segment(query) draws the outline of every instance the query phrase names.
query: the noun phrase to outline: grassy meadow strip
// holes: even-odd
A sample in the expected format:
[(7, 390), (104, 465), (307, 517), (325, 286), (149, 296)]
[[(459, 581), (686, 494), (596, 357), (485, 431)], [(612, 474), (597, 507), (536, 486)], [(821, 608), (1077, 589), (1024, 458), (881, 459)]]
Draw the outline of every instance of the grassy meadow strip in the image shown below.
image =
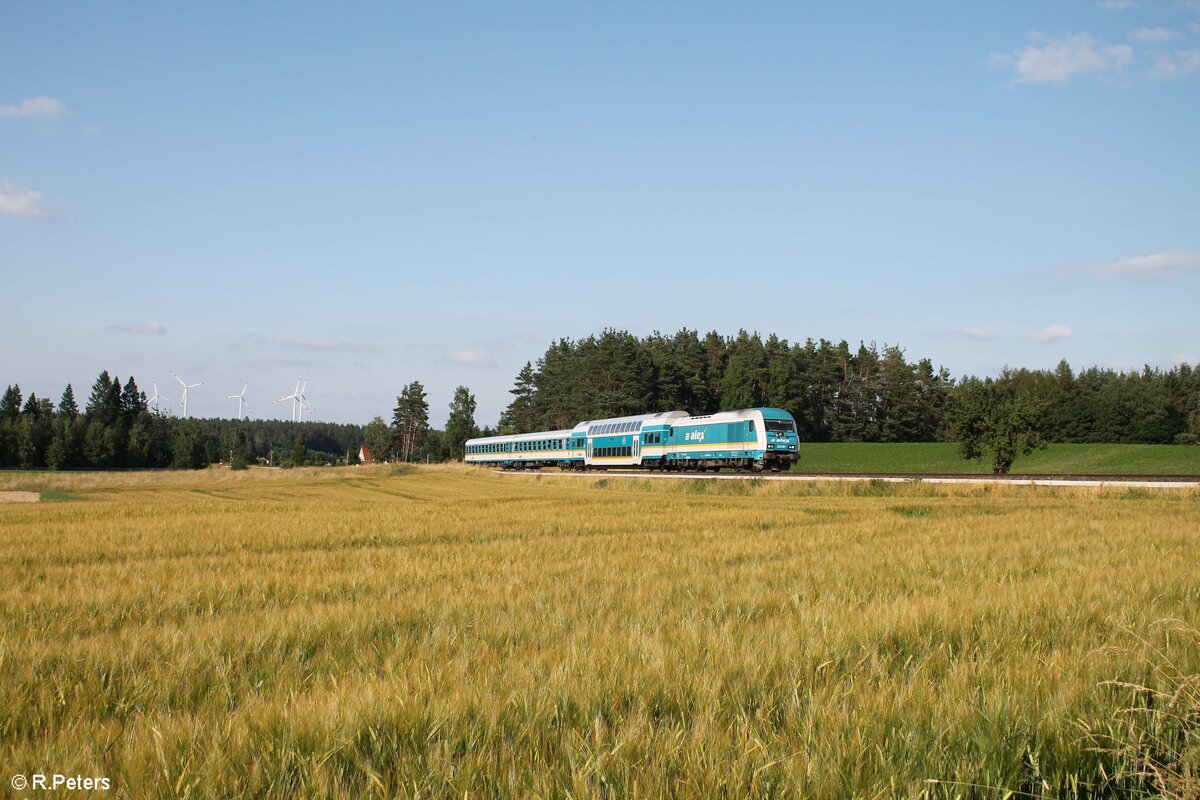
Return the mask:
[(1045, 796), (1137, 796), (1134, 778), (1105, 783), (1106, 776), (1136, 761), (1096, 741), (1125, 742), (1129, 729), (1123, 709), (1146, 697), (1109, 681), (1154, 685), (1167, 661), (1181, 675), (1200, 673), (1200, 640), (1176, 629), (1200, 624), (1200, 492), (1154, 493), (1068, 488), (700, 481), (683, 482), (500, 476), (458, 467), (375, 469), (0, 476), (0, 490), (47, 492), (64, 501), (0, 505), (0, 762), (9, 773), (43, 771), (110, 777), (120, 797), (192, 797), (1001, 797), (1001, 792), (953, 785), (953, 781)]
[[(1040, 474), (1113, 474), (1200, 475), (1200, 447), (1175, 445), (1096, 444), (1053, 444), (1027, 455), (1018, 456), (1012, 468), (1013, 473)], [(989, 473), (992, 467), (982, 459), (963, 460), (954, 443), (806, 443), (800, 445), (801, 459), (795, 471), (811, 473), (851, 472), (899, 473)]]

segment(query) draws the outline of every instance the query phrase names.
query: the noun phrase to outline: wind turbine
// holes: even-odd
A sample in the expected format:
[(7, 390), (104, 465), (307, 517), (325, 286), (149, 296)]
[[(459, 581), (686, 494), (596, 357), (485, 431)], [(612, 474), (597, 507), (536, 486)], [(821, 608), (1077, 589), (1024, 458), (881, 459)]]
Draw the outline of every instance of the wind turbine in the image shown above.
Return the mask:
[(247, 410), (252, 410), (250, 404), (243, 399), (250, 382), (248, 378), (243, 389), (239, 394), (227, 396), (223, 399), (238, 399), (238, 420), (241, 421), (243, 416), (243, 404)]
[(171, 373), (172, 377), (178, 381), (183, 388), (182, 405), (182, 412), (183, 418), (187, 418), (187, 406), (188, 390), (206, 384), (208, 381), (204, 381), (194, 384), (187, 384), (174, 373)]
[(308, 402), (304, 394), (307, 384), (307, 378), (302, 376), (297, 379), (296, 389), (291, 395), (285, 396), (273, 402), (280, 403), (288, 400), (292, 400), (292, 422), (303, 421), (303, 412), (306, 407), (311, 411), (312, 407)]
[(299, 411), (299, 421), (303, 423), (303, 413), (306, 408), (311, 414), (313, 408), (307, 399), (305, 392), (307, 385), (308, 379), (306, 376), (297, 398), (300, 404)]
[(160, 411), (160, 401), (167, 400), (169, 403), (169, 399), (158, 394), (156, 382), (152, 381), (153, 391), (153, 396), (151, 399), (151, 403), (153, 404), (155, 413), (158, 414)]

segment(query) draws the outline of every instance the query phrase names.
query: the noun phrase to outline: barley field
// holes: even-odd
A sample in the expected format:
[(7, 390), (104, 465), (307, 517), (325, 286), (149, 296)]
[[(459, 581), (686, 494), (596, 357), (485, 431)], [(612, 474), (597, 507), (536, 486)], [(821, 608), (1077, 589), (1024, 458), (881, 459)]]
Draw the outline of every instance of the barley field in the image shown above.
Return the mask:
[(1199, 757), (1194, 707), (1177, 713), (1168, 696), (1200, 670), (1200, 596), (1200, 493), (1081, 489), (709, 481), (685, 482), (500, 475), (458, 467), (383, 468), (0, 476), (0, 491), (38, 491), (42, 502), (0, 505), (0, 775), (54, 772), (110, 778), (113, 796), (137, 798), (325, 797), (500, 798), (644, 798), (1141, 797), (1188, 791), (1144, 775), (1147, 753), (1183, 777)]

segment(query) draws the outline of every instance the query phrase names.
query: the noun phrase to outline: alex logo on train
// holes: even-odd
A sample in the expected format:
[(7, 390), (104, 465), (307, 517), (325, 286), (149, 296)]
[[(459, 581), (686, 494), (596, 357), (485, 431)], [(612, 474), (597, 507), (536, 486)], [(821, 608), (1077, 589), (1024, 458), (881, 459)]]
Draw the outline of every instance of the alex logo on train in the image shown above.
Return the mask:
[(697, 431), (685, 434), (685, 441), (696, 441), (703, 442), (705, 435), (705, 431)]

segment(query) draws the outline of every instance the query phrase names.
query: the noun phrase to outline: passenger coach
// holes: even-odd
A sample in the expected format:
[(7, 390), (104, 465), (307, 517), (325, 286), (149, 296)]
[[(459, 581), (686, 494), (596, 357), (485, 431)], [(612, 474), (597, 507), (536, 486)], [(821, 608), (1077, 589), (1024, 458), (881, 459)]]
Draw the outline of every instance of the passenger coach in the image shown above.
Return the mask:
[(754, 408), (693, 417), (682, 411), (675, 411), (581, 422), (572, 429), (470, 439), (465, 445), (464, 462), (510, 469), (536, 469), (555, 466), (565, 469), (641, 468), (646, 469), (717, 470), (723, 467), (780, 471), (799, 461), (797, 433), (793, 416), (780, 408)]

